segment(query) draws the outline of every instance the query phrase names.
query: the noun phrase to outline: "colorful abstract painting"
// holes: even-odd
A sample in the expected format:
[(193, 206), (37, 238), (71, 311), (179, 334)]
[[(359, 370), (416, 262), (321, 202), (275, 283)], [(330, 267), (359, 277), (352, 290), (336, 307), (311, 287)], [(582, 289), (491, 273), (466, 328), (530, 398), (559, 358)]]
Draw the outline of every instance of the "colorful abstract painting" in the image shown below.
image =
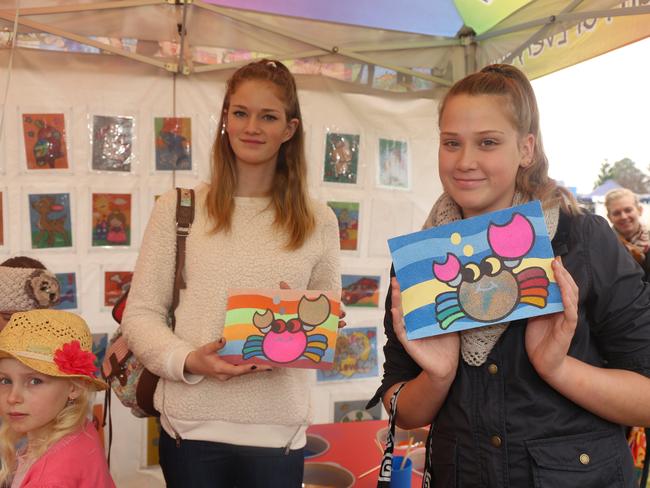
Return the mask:
[(27, 170), (52, 169), (68, 169), (69, 165), (67, 156), (65, 124), (64, 113), (53, 113), (49, 114), (22, 114), (22, 120)]
[(379, 302), (380, 276), (366, 275), (352, 275), (342, 274), (342, 301), (344, 305), (354, 307), (377, 307)]
[(58, 193), (54, 194), (28, 194), (30, 222), (31, 245), (33, 249), (72, 247), (72, 229), (70, 197), (70, 193)]
[(159, 417), (147, 417), (147, 449), (146, 462), (147, 466), (154, 466), (159, 464), (159, 452), (160, 432), (161, 426)]
[(529, 203), (397, 237), (388, 241), (398, 281), (401, 288), (402, 302), (408, 339), (413, 339), (463, 330), (546, 314), (563, 310), (559, 289), (551, 269), (553, 253), (539, 200)]
[(133, 152), (134, 126), (134, 117), (109, 116), (95, 115), (93, 119), (92, 138), (92, 157), (91, 166), (92, 170), (100, 171), (131, 172), (131, 163)]
[(377, 351), (377, 327), (349, 327), (340, 330), (336, 346), (336, 351), (333, 369), (317, 371), (317, 381), (333, 381), (375, 377), (379, 374)]
[(333, 422), (351, 422), (369, 420), (381, 420), (382, 410), (383, 406), (380, 402), (370, 409), (366, 409), (365, 407), (370, 398), (363, 400), (337, 401), (333, 402)]
[(129, 288), (132, 278), (133, 272), (129, 271), (104, 271), (104, 289), (103, 304), (107, 307), (113, 307), (117, 301)]
[(326, 134), (324, 163), (323, 172), (323, 181), (329, 182), (355, 184), (357, 182), (359, 155), (359, 148), (360, 136), (355, 134), (331, 133)]
[(92, 193), (92, 246), (129, 246), (131, 242), (131, 221), (132, 211), (131, 206), (132, 198), (131, 194), (101, 193)]
[(97, 370), (97, 374), (99, 374), (101, 369), (101, 365), (104, 359), (108, 343), (108, 335), (105, 333), (92, 333), (92, 351), (96, 358), (95, 363), (94, 363)]
[(60, 301), (53, 308), (60, 310), (70, 310), (78, 308), (76, 273), (74, 272), (68, 272), (66, 273), (57, 273), (55, 274), (60, 286)]
[(160, 171), (181, 170), (192, 170), (191, 147), (191, 118), (187, 117), (157, 117), (154, 119), (155, 139), (155, 169)]
[(339, 230), (340, 246), (341, 250), (352, 251), (356, 251), (358, 248), (359, 224), (359, 212), (360, 206), (359, 202), (350, 202), (328, 201), (327, 204), (335, 212), (338, 222)]
[(378, 186), (388, 188), (406, 189), (410, 188), (410, 177), (408, 153), (408, 146), (406, 141), (379, 138), (379, 155), (377, 177), (377, 182)]
[(234, 289), (229, 292), (224, 332), (226, 346), (219, 352), (223, 359), (236, 364), (262, 364), (277, 367), (285, 367), (319, 369), (331, 368), (334, 360), (340, 311), (340, 303), (336, 293), (330, 291), (270, 289)]

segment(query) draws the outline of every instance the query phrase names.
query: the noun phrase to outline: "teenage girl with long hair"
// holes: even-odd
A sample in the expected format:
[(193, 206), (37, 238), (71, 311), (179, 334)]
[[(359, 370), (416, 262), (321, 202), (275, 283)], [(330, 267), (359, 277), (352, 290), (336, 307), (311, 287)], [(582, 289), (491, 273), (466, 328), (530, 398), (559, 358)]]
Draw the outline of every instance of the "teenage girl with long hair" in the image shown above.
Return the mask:
[(154, 402), (161, 415), (160, 461), (168, 487), (301, 487), (305, 433), (309, 418), (309, 385), (314, 373), (307, 370), (228, 364), (216, 354), (225, 344), (223, 333), (227, 293), (229, 288), (278, 288), (282, 282), (294, 289), (340, 289), (338, 226), (335, 215), (327, 206), (308, 198), (303, 128), (295, 81), (288, 69), (278, 61), (263, 59), (239, 68), (228, 81), (212, 156), (212, 182), (196, 189), (197, 209), (187, 244), (185, 274), (187, 288), (181, 291), (174, 333), (167, 326), (167, 311), (171, 305), (175, 257), (175, 191), (161, 197), (147, 226), (122, 326), (131, 348), (148, 369), (161, 377)]
[(394, 277), (386, 302), (385, 330), (387, 335), (383, 382), (371, 404), (381, 399), (399, 426), (409, 429), (431, 424), (423, 486), (440, 487), (629, 487), (635, 486), (632, 464), (622, 425), (650, 425), (650, 290), (644, 285), (642, 272), (619, 242), (603, 218), (581, 213), (570, 194), (548, 177), (548, 163), (542, 147), (537, 104), (530, 84), (523, 73), (510, 65), (492, 65), (455, 83), (442, 101), (439, 111), (439, 173), (444, 189), (424, 225), (435, 226), (540, 199), (556, 258), (552, 264), (564, 307), (563, 312), (498, 325), (409, 341), (406, 337), (399, 285)]

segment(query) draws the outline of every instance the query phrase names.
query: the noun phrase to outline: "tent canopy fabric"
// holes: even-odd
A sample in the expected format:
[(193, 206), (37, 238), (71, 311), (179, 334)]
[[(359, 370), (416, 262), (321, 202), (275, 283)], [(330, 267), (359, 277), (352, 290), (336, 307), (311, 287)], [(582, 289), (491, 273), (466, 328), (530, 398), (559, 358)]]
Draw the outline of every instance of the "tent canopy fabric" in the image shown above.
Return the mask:
[[(187, 74), (235, 68), (255, 57), (270, 56), (299, 64), (303, 71), (322, 74), (330, 70), (349, 70), (347, 81), (370, 84), (387, 70), (409, 81), (413, 79), (424, 80), (415, 89), (430, 90), (448, 86), (468, 73), (494, 62), (512, 63), (521, 68), (532, 79), (650, 36), (650, 2), (639, 0), (436, 0), (412, 0), (407, 4), (386, 0), (331, 0), (327, 2), (298, 0), (7, 0), (0, 7), (0, 29), (19, 34), (44, 33), (94, 47), (102, 52), (120, 55), (170, 71)], [(130, 50), (124, 40), (137, 40)], [(405, 89), (414, 89), (412, 84), (404, 83)], [(12, 38), (6, 38), (6, 47), (10, 47)]]

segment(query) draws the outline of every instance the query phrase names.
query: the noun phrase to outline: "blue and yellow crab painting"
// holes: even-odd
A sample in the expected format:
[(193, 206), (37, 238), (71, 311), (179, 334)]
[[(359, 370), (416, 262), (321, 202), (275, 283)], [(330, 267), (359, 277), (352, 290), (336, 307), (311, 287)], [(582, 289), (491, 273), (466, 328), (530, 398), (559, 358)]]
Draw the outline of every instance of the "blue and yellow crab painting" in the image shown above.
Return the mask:
[(408, 338), (412, 339), (469, 329), (563, 310), (559, 291), (551, 269), (553, 254), (540, 203), (535, 201), (526, 204), (390, 239), (389, 246), (402, 295), (402, 301)]

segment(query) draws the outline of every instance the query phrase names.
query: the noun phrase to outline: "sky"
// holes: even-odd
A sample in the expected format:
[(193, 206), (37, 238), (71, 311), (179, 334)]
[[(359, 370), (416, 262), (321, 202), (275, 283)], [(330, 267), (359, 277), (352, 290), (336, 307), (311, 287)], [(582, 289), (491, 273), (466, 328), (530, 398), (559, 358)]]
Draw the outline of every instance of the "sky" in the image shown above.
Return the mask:
[(577, 187), (578, 193), (588, 193), (592, 190), (602, 163), (606, 160), (611, 164), (626, 157), (635, 162), (637, 167), (650, 174), (650, 38), (648, 38), (538, 79), (532, 82), (539, 105), (543, 140), (550, 167), (550, 176), (569, 187)]

